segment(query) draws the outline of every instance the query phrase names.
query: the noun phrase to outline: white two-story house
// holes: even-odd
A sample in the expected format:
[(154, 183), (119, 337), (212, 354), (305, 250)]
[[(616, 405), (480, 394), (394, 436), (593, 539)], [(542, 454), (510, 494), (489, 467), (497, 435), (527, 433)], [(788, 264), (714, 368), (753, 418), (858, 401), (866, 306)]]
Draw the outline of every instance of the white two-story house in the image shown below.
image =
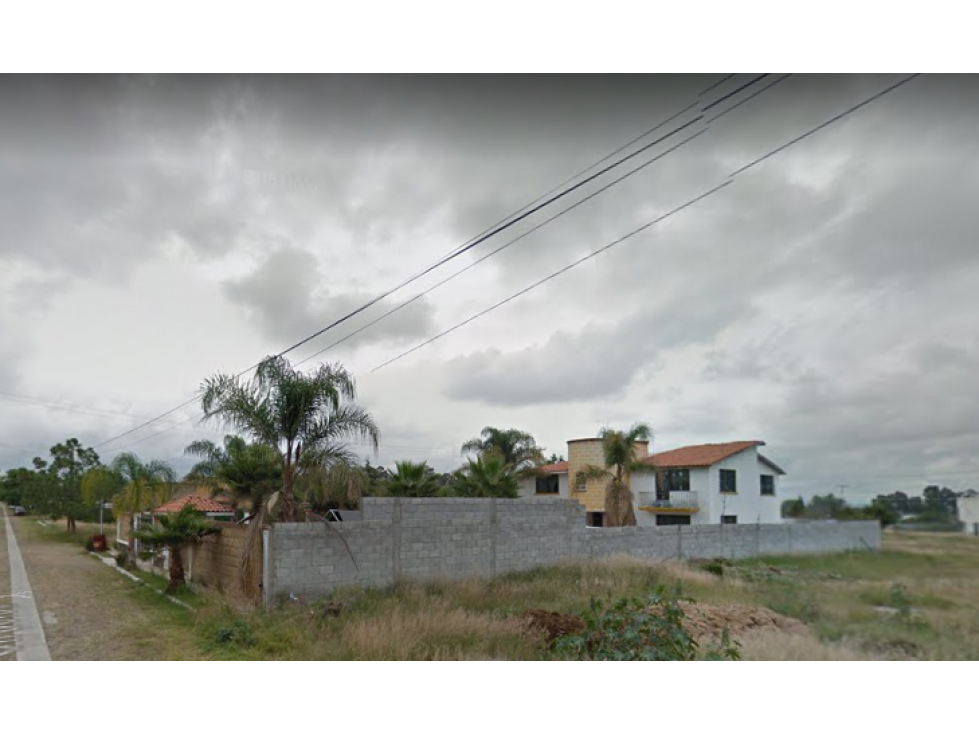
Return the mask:
[[(638, 526), (654, 526), (694, 524), (780, 523), (781, 517), (778, 481), (785, 473), (778, 465), (758, 452), (758, 447), (766, 445), (761, 441), (738, 441), (728, 443), (688, 446), (650, 455), (646, 443), (637, 444), (637, 454), (641, 460), (655, 467), (655, 472), (634, 474), (630, 480)], [(524, 480), (521, 487), (521, 496), (557, 496), (576, 500), (585, 506), (588, 525), (603, 526), (605, 480), (595, 479), (576, 484), (575, 479), (580, 471), (589, 465), (601, 465), (601, 439), (595, 438), (568, 441), (568, 460), (541, 467), (541, 476)]]

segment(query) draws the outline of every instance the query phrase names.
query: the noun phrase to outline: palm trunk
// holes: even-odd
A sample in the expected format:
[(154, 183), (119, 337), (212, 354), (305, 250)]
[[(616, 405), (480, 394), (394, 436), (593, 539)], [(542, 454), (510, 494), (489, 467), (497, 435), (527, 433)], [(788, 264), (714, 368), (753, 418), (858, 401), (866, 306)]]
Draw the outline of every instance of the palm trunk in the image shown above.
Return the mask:
[(129, 561), (132, 566), (136, 566), (136, 541), (134, 535), (136, 528), (135, 524), (136, 522), (136, 517), (135, 513), (130, 513), (130, 522), (129, 543), (127, 549), (127, 556), (129, 557)]
[(251, 588), (250, 582), (253, 572), (253, 558), (262, 541), (262, 532), (267, 516), (266, 508), (263, 501), (259, 500), (256, 507), (252, 507), (253, 515), (247, 530), (245, 540), (242, 546), (242, 553), (239, 566), (239, 584), (242, 591), (247, 595)]
[(174, 545), (169, 548), (170, 552), (169, 571), (169, 582), (166, 590), (168, 594), (172, 594), (179, 588), (185, 585), (185, 578), (180, 546)]

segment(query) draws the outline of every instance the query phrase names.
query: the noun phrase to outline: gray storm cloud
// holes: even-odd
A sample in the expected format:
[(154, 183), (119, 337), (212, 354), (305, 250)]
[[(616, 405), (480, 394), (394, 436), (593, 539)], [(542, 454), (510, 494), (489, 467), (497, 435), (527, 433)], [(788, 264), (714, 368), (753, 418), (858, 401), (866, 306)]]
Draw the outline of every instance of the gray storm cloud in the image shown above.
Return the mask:
[[(409, 77), (160, 77), (5, 78), (0, 85), (0, 391), (62, 398), (145, 415), (182, 402), (210, 370), (239, 369), (305, 335), (390, 287), (688, 103), (718, 77), (413, 78)], [(979, 455), (969, 381), (979, 358), (977, 207), (979, 196), (979, 96), (975, 78), (926, 75), (758, 167), (710, 200), (360, 383), (406, 452), (434, 447), (445, 469), (456, 459), (449, 450), (491, 422), (524, 423), (554, 449), (574, 433), (597, 431), (605, 417), (663, 427), (661, 441), (763, 437), (802, 491), (827, 491), (838, 474), (867, 493), (897, 486), (908, 491), (926, 475), (939, 482), (979, 485)], [(341, 354), (359, 374), (725, 179), (729, 172), (895, 81), (889, 76), (795, 76), (721, 119), (697, 140), (355, 338)], [(23, 462), (75, 431), (94, 442), (126, 429), (127, 422), (1, 405), (0, 442), (32, 449), (0, 452), (0, 469)], [(313, 352), (434, 283), (435, 275), (403, 290), (348, 325), (308, 345)], [(135, 447), (158, 458), (177, 456), (188, 435), (174, 431)], [(445, 270), (450, 273), (486, 251), (488, 243)], [(540, 219), (532, 219), (506, 233), (516, 237)], [(380, 460), (403, 458), (393, 446)]]

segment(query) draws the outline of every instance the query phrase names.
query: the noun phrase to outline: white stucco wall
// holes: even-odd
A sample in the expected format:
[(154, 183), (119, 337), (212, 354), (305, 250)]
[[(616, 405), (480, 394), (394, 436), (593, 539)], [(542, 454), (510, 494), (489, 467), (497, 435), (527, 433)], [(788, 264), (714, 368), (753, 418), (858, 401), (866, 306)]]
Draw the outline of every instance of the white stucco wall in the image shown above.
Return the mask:
[(524, 498), (536, 497), (540, 496), (549, 497), (553, 497), (557, 496), (565, 499), (569, 499), (569, 485), (567, 473), (558, 474), (558, 495), (536, 495), (536, 479), (533, 477), (525, 478), (520, 481), (519, 493), (519, 497)]
[(957, 499), (958, 517), (959, 521), (965, 524), (963, 529), (966, 533), (973, 534), (979, 534), (979, 496), (974, 497), (961, 497)]
[[(757, 450), (752, 447), (713, 465), (709, 469), (707, 496), (707, 503), (701, 494), (701, 513), (706, 515), (710, 524), (718, 524), (722, 515), (736, 515), (738, 524), (770, 523), (781, 523), (780, 510), (781, 500), (779, 490), (779, 478), (776, 472), (758, 459)], [(737, 473), (736, 494), (721, 494), (720, 489), (720, 469), (732, 469)], [(760, 474), (774, 475), (775, 495), (761, 496)]]

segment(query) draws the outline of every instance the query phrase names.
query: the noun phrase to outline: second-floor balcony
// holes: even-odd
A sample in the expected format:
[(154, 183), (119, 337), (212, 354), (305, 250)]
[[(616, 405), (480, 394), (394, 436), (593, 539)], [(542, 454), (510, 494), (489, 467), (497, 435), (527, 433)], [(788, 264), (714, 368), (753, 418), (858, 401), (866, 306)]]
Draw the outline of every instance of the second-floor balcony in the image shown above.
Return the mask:
[(696, 513), (699, 509), (698, 493), (693, 491), (673, 491), (668, 493), (646, 492), (639, 492), (637, 505), (639, 510), (665, 514), (677, 514), (682, 513), (687, 514)]

